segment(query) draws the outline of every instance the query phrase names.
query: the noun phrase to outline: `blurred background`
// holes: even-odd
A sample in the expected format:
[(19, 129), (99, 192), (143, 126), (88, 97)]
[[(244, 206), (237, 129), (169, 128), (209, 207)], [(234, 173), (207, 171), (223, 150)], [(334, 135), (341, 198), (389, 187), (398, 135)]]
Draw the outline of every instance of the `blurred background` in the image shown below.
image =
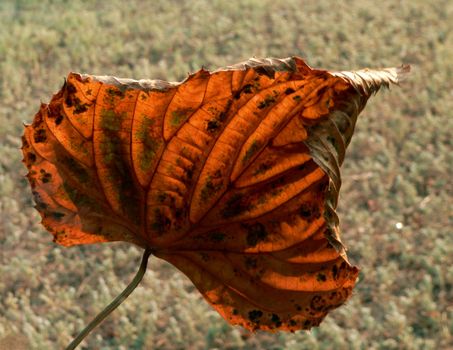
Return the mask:
[(152, 258), (143, 282), (127, 301), (86, 339), (83, 349), (453, 349), (453, 134), (453, 4), (451, 0), (414, 1), (374, 0), (348, 1), (205, 0), (101, 1), (1, 0), (0, 10), (0, 349), (60, 349), (67, 345), (80, 329), (128, 284), (138, 267), (141, 251), (131, 245), (120, 243), (64, 248), (53, 244), (51, 236), (41, 227), (24, 174), (20, 149), (24, 121), (30, 123), (41, 101), (48, 102), (70, 71), (133, 78), (156, 78), (177, 81), (203, 66), (212, 69), (245, 60), (252, 56), (268, 57), (302, 56), (312, 67), (336, 70), (394, 66), (410, 63), (414, 71), (406, 82), (372, 98), (360, 118), (343, 167), (343, 184), (339, 207), (343, 240), (348, 247), (351, 262), (361, 268), (360, 279), (353, 296), (346, 305), (330, 313), (318, 329), (292, 334), (251, 334), (227, 324), (203, 299), (185, 276), (167, 263)]

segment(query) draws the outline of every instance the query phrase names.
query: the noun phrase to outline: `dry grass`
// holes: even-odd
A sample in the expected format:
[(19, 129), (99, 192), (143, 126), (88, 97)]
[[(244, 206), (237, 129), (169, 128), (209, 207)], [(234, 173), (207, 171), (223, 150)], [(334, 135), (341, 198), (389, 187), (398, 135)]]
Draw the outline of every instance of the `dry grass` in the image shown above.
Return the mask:
[(371, 101), (360, 120), (343, 169), (344, 182), (340, 203), (343, 234), (352, 262), (361, 267), (360, 281), (350, 302), (330, 315), (319, 328), (310, 333), (250, 335), (228, 325), (204, 302), (186, 277), (166, 263), (152, 259), (143, 283), (132, 295), (84, 344), (87, 349), (453, 349), (453, 217), (452, 213), (453, 115), (453, 2), (449, 0), (421, 1), (345, 1), (325, 0), (311, 1), (231, 0), (201, 1), (100, 1), (2, 0), (0, 8), (0, 349), (55, 349), (64, 347), (81, 327), (129, 282), (138, 265), (141, 253), (135, 248), (122, 243), (65, 249), (54, 245), (39, 223), (25, 179), (19, 148), (23, 121), (30, 121), (41, 100), (47, 101), (69, 71), (139, 78), (162, 78), (176, 81), (202, 66), (213, 68), (237, 62), (252, 56), (277, 56), (300, 55), (315, 67), (338, 69), (391, 66), (407, 63), (413, 64), (413, 74), (403, 86), (380, 94)]

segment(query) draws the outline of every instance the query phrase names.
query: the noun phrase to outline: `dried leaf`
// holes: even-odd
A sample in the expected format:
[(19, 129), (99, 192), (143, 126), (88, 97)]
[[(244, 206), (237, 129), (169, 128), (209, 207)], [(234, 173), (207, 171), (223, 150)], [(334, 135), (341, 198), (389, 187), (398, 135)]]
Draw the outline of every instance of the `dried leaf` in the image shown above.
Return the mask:
[(24, 161), (29, 170), (28, 177), (43, 224), (54, 236), (56, 242), (65, 246), (121, 240), (152, 249), (154, 255), (172, 263), (189, 277), (207, 300), (226, 320), (252, 330), (289, 330), (308, 329), (319, 324), (330, 310), (339, 306), (350, 296), (358, 275), (358, 268), (349, 264), (340, 238), (336, 208), (341, 182), (340, 169), (359, 114), (369, 97), (381, 87), (398, 82), (409, 67), (374, 71), (334, 72), (311, 69), (299, 57), (283, 59), (256, 59), (212, 72), (200, 70), (181, 83), (142, 80), (138, 81), (71, 73), (62, 88), (47, 105), (43, 104), (31, 125), (26, 127), (23, 142)]

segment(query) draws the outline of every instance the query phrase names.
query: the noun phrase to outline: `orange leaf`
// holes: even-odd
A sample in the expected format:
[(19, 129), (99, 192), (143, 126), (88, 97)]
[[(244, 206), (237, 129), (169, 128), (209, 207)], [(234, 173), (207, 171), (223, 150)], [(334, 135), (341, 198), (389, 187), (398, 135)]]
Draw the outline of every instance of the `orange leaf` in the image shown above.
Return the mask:
[(256, 59), (212, 72), (200, 70), (181, 83), (120, 79), (71, 73), (61, 90), (52, 99), (49, 105), (42, 105), (32, 124), (26, 128), (23, 140), (24, 161), (29, 170), (28, 177), (44, 225), (54, 236), (56, 242), (65, 246), (121, 240), (152, 249), (154, 255), (172, 263), (190, 278), (210, 304), (228, 321), (251, 330), (287, 330), (308, 329), (320, 323), (328, 311), (341, 305), (350, 296), (359, 271), (349, 263), (339, 236), (338, 220), (335, 210), (341, 183), (340, 168), (358, 116), (370, 95), (389, 83), (397, 83), (408, 67), (375, 71), (333, 72), (311, 69), (298, 57), (283, 59)]

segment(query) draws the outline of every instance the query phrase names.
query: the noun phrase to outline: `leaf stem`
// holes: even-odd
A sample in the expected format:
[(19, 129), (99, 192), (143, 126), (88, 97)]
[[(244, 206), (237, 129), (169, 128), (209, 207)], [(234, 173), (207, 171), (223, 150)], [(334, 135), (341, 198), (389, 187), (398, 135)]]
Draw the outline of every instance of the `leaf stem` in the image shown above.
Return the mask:
[(74, 350), (95, 327), (96, 327), (113, 311), (127, 298), (138, 285), (141, 281), (146, 271), (148, 260), (152, 252), (151, 249), (145, 249), (141, 262), (139, 269), (133, 279), (130, 283), (123, 291), (120, 295), (119, 295), (96, 316), (73, 340), (66, 348), (66, 350)]

